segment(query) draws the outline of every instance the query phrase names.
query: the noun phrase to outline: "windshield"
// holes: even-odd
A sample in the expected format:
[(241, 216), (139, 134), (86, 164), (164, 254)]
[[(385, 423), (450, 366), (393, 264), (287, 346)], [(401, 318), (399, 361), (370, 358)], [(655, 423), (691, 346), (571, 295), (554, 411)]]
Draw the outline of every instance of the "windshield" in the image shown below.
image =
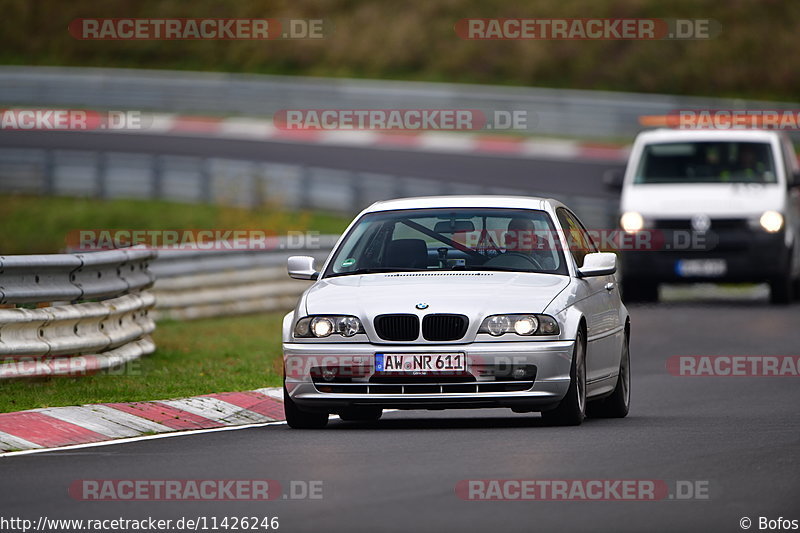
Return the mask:
[(752, 142), (688, 142), (684, 143), (660, 143), (646, 146), (635, 177), (635, 183), (776, 183), (776, 177), (771, 148), (768, 143)]
[(567, 270), (550, 217), (546, 212), (537, 210), (523, 210), (470, 208), (392, 211), (366, 214), (356, 223), (337, 250), (324, 276), (336, 276), (382, 272), (462, 270), (489, 270), (550, 273), (566, 275)]

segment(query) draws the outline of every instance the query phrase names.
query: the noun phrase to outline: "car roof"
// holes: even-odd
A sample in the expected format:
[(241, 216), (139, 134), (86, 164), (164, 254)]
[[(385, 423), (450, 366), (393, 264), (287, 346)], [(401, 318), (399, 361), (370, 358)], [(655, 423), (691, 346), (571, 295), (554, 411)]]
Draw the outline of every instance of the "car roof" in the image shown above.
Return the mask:
[(545, 210), (549, 207), (554, 208), (563, 204), (552, 199), (536, 197), (493, 195), (446, 195), (444, 196), (410, 197), (376, 202), (363, 211), (365, 213), (398, 210), (417, 209), (450, 208), (501, 208), (524, 209)]
[(664, 142), (707, 141), (739, 141), (768, 142), (780, 137), (780, 133), (775, 131), (752, 129), (682, 129), (660, 128), (655, 130), (651, 130), (640, 133), (637, 138), (637, 142), (655, 143)]

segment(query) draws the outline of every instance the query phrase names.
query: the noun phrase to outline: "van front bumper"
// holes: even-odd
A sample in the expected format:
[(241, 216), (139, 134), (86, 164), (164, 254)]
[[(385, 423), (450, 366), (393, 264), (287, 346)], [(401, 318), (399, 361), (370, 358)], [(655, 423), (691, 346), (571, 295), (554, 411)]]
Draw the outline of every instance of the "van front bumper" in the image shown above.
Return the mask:
[[(713, 235), (713, 245), (700, 249), (671, 250), (667, 249), (643, 250), (628, 250), (621, 253), (622, 272), (625, 277), (638, 280), (679, 283), (688, 282), (709, 282), (760, 283), (785, 274), (790, 267), (790, 255), (785, 243), (785, 236), (783, 231), (772, 234), (763, 231), (742, 229)], [(681, 268), (681, 262), (698, 260), (724, 261), (724, 272), (707, 275), (687, 275)]]

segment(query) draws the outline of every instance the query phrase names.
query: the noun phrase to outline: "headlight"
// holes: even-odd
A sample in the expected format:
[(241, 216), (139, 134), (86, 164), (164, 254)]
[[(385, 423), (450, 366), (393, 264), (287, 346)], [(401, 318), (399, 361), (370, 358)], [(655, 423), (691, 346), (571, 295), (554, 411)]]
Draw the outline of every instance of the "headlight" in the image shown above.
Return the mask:
[(351, 337), (358, 333), (364, 333), (363, 326), (357, 317), (351, 316), (311, 316), (300, 319), (297, 323), (294, 329), (294, 336), (300, 338), (322, 338), (330, 336), (332, 334), (338, 334), (347, 337)]
[(783, 227), (784, 219), (783, 215), (779, 212), (775, 211), (766, 211), (761, 216), (759, 220), (760, 226), (766, 231), (770, 233), (776, 233)]
[(546, 335), (555, 335), (559, 333), (559, 328), (555, 319), (549, 315), (537, 314), (513, 314), (511, 315), (495, 315), (487, 317), (483, 322), (478, 331), (480, 333), (487, 333), (493, 336), (500, 336), (506, 333), (514, 333), (521, 336)]
[(644, 229), (644, 218), (637, 212), (625, 212), (620, 219), (620, 224), (623, 230), (629, 233), (634, 233)]

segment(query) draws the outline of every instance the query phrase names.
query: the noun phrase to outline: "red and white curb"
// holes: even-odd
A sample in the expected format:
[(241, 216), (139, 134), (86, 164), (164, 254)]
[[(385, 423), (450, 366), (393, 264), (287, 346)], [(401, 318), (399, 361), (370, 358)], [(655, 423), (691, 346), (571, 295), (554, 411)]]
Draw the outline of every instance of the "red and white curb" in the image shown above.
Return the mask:
[(287, 130), (276, 127), (271, 121), (236, 117), (228, 118), (189, 116), (170, 114), (147, 114), (142, 116), (142, 127), (137, 129), (103, 130), (130, 133), (151, 133), (233, 139), (314, 144), (324, 145), (409, 150), (439, 153), (466, 153), (541, 159), (612, 161), (625, 162), (629, 153), (629, 147), (605, 143), (596, 143), (533, 137), (519, 137), (486, 133), (429, 131), (413, 132), (393, 132), (354, 130)]
[(27, 411), (0, 414), (0, 452), (42, 449), (101, 442), (110, 440), (183, 431), (229, 427), (283, 421), (284, 417), (281, 388), (265, 388), (252, 391), (222, 393), (172, 400), (117, 403), (35, 409)]

